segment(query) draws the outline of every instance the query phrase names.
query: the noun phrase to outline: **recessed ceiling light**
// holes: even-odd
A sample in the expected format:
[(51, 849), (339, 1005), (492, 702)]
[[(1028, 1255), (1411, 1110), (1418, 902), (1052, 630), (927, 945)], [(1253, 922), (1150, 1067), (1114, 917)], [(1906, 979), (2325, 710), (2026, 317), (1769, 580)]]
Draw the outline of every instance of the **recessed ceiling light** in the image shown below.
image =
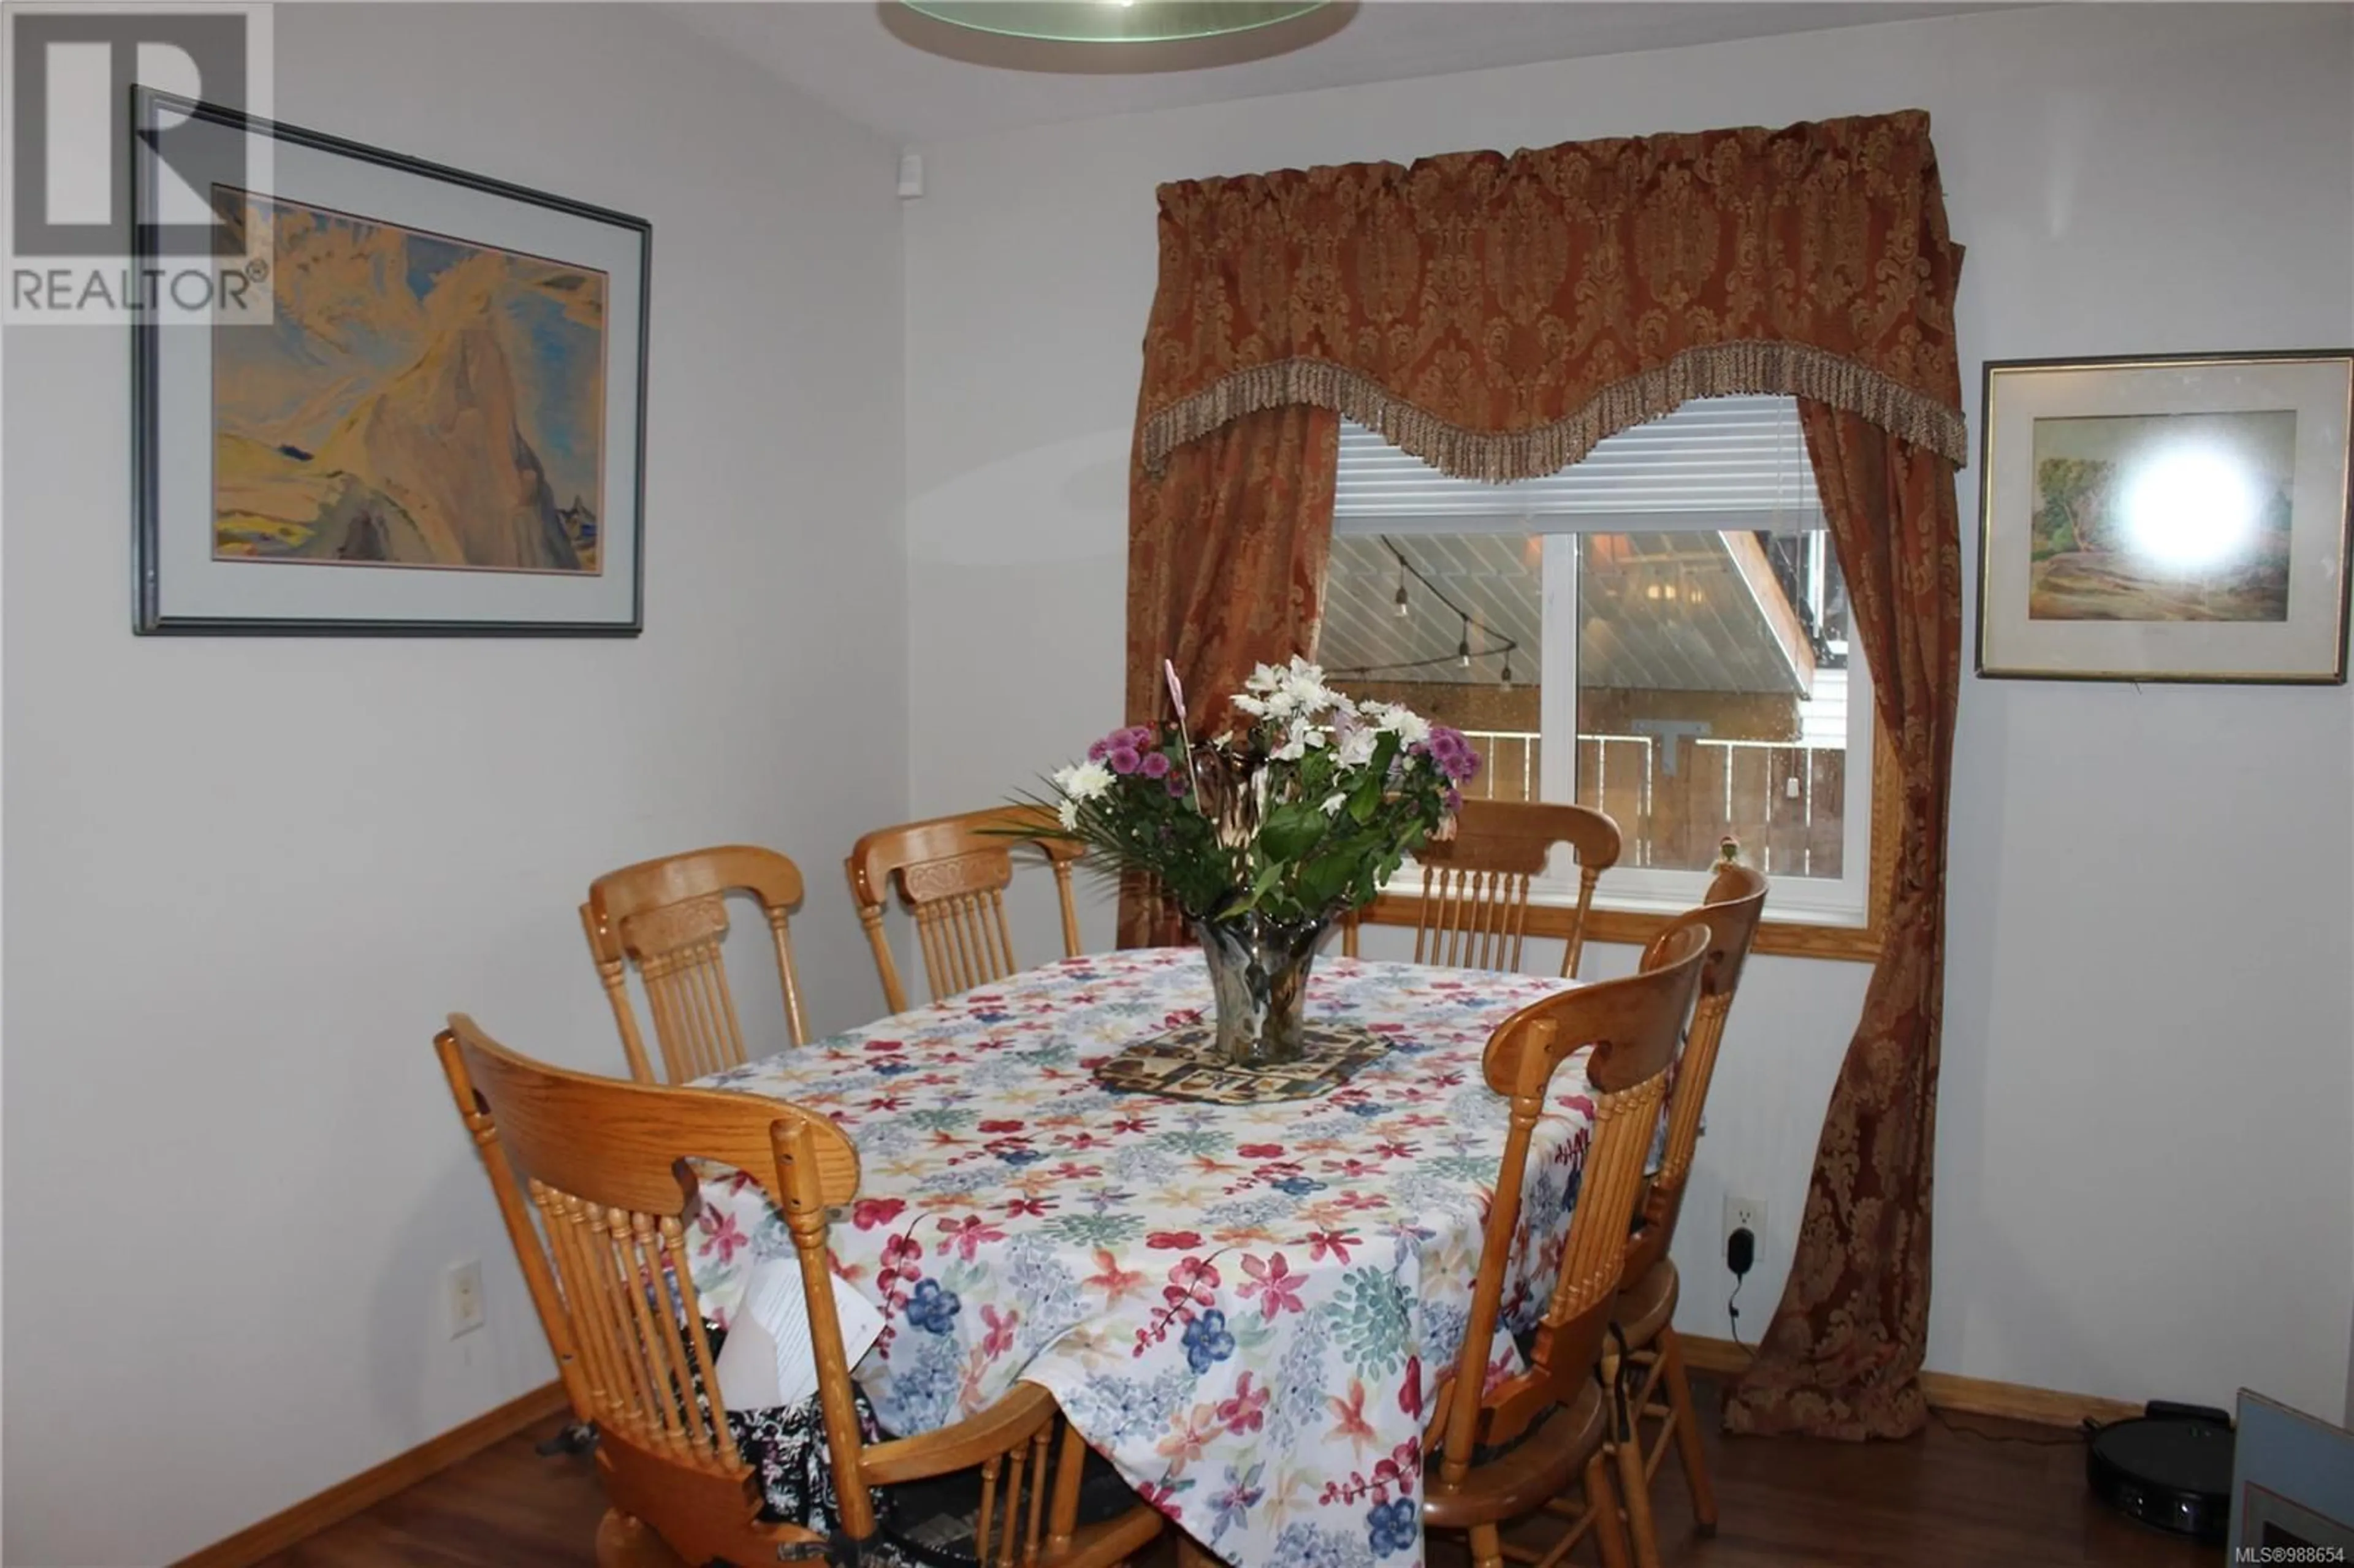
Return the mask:
[(1294, 18), (1322, 8), (1329, 0), (901, 0), (909, 10), (956, 26), (1002, 36), (1076, 43), (1135, 44), (1203, 38), (1248, 31)]

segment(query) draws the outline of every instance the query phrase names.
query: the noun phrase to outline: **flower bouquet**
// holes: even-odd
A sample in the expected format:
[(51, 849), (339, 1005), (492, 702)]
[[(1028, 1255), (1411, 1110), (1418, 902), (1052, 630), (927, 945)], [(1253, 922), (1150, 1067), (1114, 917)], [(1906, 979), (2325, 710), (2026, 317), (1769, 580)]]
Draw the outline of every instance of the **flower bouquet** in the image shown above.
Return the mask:
[(1296, 657), (1285, 667), (1260, 665), (1231, 705), (1243, 727), (1195, 744), (1181, 720), (1120, 729), (1090, 746), (1087, 759), (1052, 775), (1061, 826), (1103, 870), (1148, 875), (1193, 924), (1208, 960), (1216, 998), (1219, 1048), (1242, 1065), (1296, 1060), (1301, 1048), (1301, 1005), (1316, 948), (1333, 920), (1371, 902), (1405, 857), (1433, 836), (1449, 833), (1460, 788), (1480, 766), (1464, 736), (1397, 705), (1356, 702), (1326, 685), (1320, 668)]

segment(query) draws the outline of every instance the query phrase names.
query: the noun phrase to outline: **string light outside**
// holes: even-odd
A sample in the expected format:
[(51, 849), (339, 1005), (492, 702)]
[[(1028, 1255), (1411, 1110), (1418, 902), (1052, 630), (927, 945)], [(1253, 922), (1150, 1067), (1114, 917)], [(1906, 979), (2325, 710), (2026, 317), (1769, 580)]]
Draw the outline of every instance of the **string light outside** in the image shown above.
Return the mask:
[(1384, 535), (1380, 541), (1399, 565), (1399, 585), (1393, 600), (1397, 616), (1405, 617), (1412, 613), (1407, 579), (1419, 581), (1444, 609), (1459, 617), (1462, 630), (1455, 653), (1384, 664), (1329, 669), (1328, 673), (1336, 676), (1370, 676), (1424, 669), (1451, 662), (1459, 668), (1469, 669), (1475, 660), (1500, 654), (1500, 686), (1509, 692), (1514, 683), (1510, 659), (1520, 644), (1512, 638), (1491, 639), (1486, 628), (1480, 628), (1483, 646), (1473, 648), (1474, 613), (1450, 597), (1444, 588), (1417, 567), (1394, 540)]

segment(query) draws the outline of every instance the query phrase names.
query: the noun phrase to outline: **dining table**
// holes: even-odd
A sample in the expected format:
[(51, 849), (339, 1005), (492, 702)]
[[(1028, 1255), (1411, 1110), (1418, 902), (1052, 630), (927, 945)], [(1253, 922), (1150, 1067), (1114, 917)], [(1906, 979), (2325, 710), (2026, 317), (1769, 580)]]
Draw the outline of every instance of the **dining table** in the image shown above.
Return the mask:
[[(1196, 948), (1141, 948), (1065, 959), (699, 1080), (823, 1111), (850, 1135), (862, 1162), (858, 1197), (834, 1214), (829, 1240), (836, 1274), (880, 1309), (885, 1327), (854, 1371), (883, 1427), (901, 1436), (935, 1429), (985, 1408), (1020, 1380), (1046, 1387), (1077, 1431), (1143, 1499), (1235, 1568), (1420, 1568), (1426, 1425), (1460, 1351), (1510, 1107), (1483, 1080), (1481, 1053), (1497, 1024), (1574, 980), (1331, 957), (1313, 971), (1307, 1005), (1314, 1022), (1362, 1027), (1389, 1050), (1320, 1097), (1240, 1105), (1173, 1098), (1104, 1087), (1095, 1069), (1127, 1045), (1203, 1022), (1214, 1007), (1206, 964)], [(1560, 1068), (1534, 1134), (1499, 1330), (1486, 1358), (1490, 1380), (1518, 1368), (1514, 1334), (1534, 1326), (1557, 1273), (1593, 1118), (1583, 1053)], [(721, 1176), (703, 1185), (690, 1266), (706, 1313), (724, 1325), (755, 1263), (793, 1255), (786, 1227), (757, 1184)]]

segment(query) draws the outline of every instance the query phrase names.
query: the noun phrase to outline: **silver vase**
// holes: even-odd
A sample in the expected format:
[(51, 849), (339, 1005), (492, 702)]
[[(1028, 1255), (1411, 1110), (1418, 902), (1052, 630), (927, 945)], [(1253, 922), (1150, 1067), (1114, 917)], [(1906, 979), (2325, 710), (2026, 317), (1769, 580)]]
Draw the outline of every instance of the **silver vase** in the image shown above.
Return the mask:
[(1226, 919), (1194, 921), (1193, 927), (1207, 963), (1215, 999), (1216, 1037), (1220, 1054), (1237, 1066), (1262, 1066), (1295, 1061), (1302, 1055), (1304, 1011), (1310, 972), (1330, 921), (1322, 918), (1296, 923), (1276, 921), (1252, 914)]

